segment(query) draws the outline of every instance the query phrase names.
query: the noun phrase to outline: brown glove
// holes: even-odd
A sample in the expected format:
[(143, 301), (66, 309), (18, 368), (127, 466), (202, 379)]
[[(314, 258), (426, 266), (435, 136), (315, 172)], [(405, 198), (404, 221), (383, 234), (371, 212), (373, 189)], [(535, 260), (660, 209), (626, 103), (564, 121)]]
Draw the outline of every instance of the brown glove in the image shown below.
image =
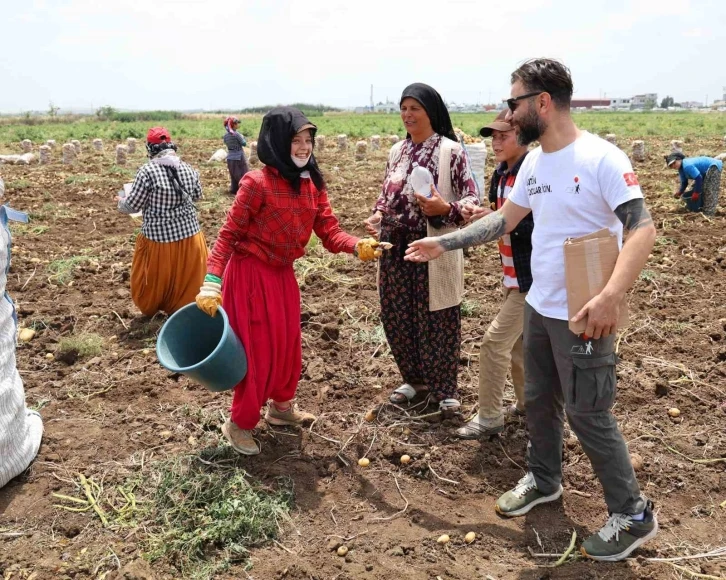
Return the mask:
[(218, 307), (222, 305), (221, 288), (221, 284), (211, 281), (205, 280), (195, 300), (198, 308), (213, 318), (216, 315)]
[(372, 238), (363, 238), (358, 241), (355, 246), (354, 255), (362, 261), (370, 261), (379, 258), (382, 254), (382, 250), (378, 248), (379, 242)]

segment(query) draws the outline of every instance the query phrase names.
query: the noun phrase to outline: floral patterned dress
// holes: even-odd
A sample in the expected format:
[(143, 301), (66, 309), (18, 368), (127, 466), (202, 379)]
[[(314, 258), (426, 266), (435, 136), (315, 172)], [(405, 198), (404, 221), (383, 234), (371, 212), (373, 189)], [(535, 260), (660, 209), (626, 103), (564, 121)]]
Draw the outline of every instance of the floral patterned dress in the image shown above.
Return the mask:
[[(436, 400), (458, 399), (457, 376), (460, 348), (461, 324), (459, 306), (436, 311), (429, 311), (428, 265), (403, 260), (408, 243), (427, 236), (427, 219), (420, 209), (408, 180), (415, 166), (423, 166), (431, 172), (436, 184), (439, 173), (439, 152), (443, 137), (435, 134), (422, 143), (414, 144), (409, 137), (389, 158), (381, 193), (373, 210), (382, 212), (383, 218), (380, 239), (394, 245), (380, 259), (379, 289), (381, 306), (381, 319), (391, 350), (405, 383), (426, 385)], [(455, 147), (451, 159), (452, 190), (458, 199), (451, 203), (450, 214), (442, 216), (444, 225), (462, 225), (461, 207), (466, 203), (478, 205), (476, 186), (465, 152), (459, 147)]]

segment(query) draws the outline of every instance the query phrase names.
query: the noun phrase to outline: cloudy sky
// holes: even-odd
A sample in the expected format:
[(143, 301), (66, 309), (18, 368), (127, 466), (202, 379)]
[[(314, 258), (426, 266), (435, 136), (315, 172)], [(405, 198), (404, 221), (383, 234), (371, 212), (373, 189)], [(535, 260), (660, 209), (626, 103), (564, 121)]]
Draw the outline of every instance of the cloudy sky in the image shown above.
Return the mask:
[(416, 80), (432, 84), (451, 102), (496, 102), (509, 94), (509, 73), (525, 58), (544, 56), (560, 58), (572, 69), (577, 97), (627, 97), (644, 92), (673, 95), (678, 100), (712, 101), (721, 97), (726, 80), (722, 23), (726, 22), (726, 2), (710, 0), (524, 0), (491, 3), (478, 0), (369, 0), (362, 2), (331, 0), (265, 0), (261, 2), (209, 0), (24, 0), (3, 8), (0, 46), (0, 112), (47, 110), (50, 101), (63, 108), (96, 108), (107, 105), (127, 109), (231, 109), (290, 102), (319, 102), (342, 107), (368, 104), (371, 83), (375, 100), (397, 99), (403, 87)]

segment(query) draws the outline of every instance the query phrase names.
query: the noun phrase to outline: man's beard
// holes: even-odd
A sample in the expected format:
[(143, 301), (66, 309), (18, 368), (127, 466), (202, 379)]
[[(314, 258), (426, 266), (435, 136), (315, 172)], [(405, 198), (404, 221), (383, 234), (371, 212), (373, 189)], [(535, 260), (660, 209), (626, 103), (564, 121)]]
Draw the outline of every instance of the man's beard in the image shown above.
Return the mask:
[(518, 132), (517, 137), (517, 141), (520, 146), (526, 146), (540, 139), (541, 135), (546, 131), (547, 126), (544, 122), (534, 110), (530, 109), (525, 117), (517, 123)]

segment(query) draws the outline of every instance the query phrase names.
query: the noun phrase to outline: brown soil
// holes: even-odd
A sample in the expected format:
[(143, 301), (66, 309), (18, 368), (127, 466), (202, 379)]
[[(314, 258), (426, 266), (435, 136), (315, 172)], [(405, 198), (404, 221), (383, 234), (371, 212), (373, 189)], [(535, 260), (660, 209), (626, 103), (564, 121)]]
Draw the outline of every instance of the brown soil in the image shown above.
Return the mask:
[[(308, 273), (302, 286), (304, 362), (298, 403), (320, 417), (311, 431), (273, 430), (260, 422), (261, 456), (237, 460), (252, 478), (274, 485), (279, 475), (291, 477), (296, 490), (292, 524), (278, 543), (252, 550), (252, 569), (235, 568), (217, 577), (266, 579), (503, 578), (672, 578), (677, 572), (668, 564), (649, 562), (644, 558), (683, 556), (726, 544), (724, 535), (726, 479), (725, 462), (697, 463), (691, 459), (726, 458), (726, 214), (723, 209), (712, 219), (684, 212), (671, 197), (675, 176), (663, 170), (660, 152), (666, 142), (647, 141), (651, 157), (636, 168), (660, 234), (651, 260), (629, 296), (633, 321), (620, 340), (619, 395), (615, 411), (632, 452), (643, 458), (638, 480), (658, 510), (662, 533), (633, 559), (616, 565), (579, 561), (557, 568), (542, 567), (553, 560), (533, 557), (530, 552), (563, 553), (574, 529), (580, 538), (598, 529), (607, 518), (601, 490), (577, 441), (571, 437), (565, 442), (564, 500), (512, 520), (499, 519), (492, 510), (495, 498), (522, 477), (526, 436), (523, 422), (510, 423), (502, 436), (485, 442), (459, 442), (451, 434), (458, 421), (415, 421), (388, 407), (373, 424), (362, 421), (365, 411), (384, 402), (400, 379), (385, 346), (367, 338), (379, 323), (374, 267), (344, 256)], [(144, 470), (156, 459), (195, 452), (220, 442), (219, 424), (230, 401), (230, 394), (213, 394), (183, 377), (172, 376), (157, 363), (153, 348), (163, 318), (143, 319), (130, 300), (128, 281), (136, 223), (116, 211), (113, 195), (134, 171), (114, 168), (111, 153), (99, 158), (86, 151), (77, 166), (3, 167), (9, 205), (35, 214), (31, 226), (16, 233), (8, 290), (16, 301), (21, 325), (38, 329), (35, 339), (18, 347), (18, 363), (30, 405), (41, 406), (46, 430), (40, 454), (29, 470), (0, 491), (0, 571), (4, 578), (95, 578), (123, 566), (125, 578), (180, 578), (167, 561), (157, 561), (148, 568), (142, 560), (143, 529), (105, 528), (96, 516), (57, 509), (51, 493), (77, 495), (72, 481), (79, 473), (110, 486)], [(467, 299), (480, 305), (476, 316), (464, 318), (460, 381), (467, 415), (476, 403), (479, 340), (499, 306), (500, 268), (494, 244), (473, 250), (467, 265)], [(374, 153), (367, 162), (353, 162), (353, 153), (329, 149), (319, 156), (329, 179), (331, 200), (345, 228), (358, 234), (380, 186), (386, 153)], [(210, 140), (182, 142), (183, 157), (200, 169), (208, 199), (200, 204), (205, 233), (213, 241), (229, 203), (226, 166), (204, 162), (219, 144)], [(102, 351), (98, 356), (48, 360), (64, 336), (91, 331), (105, 337)], [(51, 261), (83, 255), (70, 281), (62, 285), (48, 270)], [(726, 575), (725, 563), (697, 561), (679, 562), (694, 571), (715, 576)], [(715, 137), (687, 145), (695, 151), (720, 152)], [(344, 559), (333, 551), (342, 537), (350, 550)], [(476, 542), (467, 546), (462, 538), (469, 530), (478, 533)], [(126, 166), (134, 170), (144, 159), (138, 151)], [(445, 532), (453, 539), (445, 548), (435, 542)], [(367, 469), (356, 465), (362, 455), (372, 460)], [(681, 410), (678, 420), (666, 415), (671, 406)], [(398, 463), (404, 452), (413, 458), (407, 466)]]

